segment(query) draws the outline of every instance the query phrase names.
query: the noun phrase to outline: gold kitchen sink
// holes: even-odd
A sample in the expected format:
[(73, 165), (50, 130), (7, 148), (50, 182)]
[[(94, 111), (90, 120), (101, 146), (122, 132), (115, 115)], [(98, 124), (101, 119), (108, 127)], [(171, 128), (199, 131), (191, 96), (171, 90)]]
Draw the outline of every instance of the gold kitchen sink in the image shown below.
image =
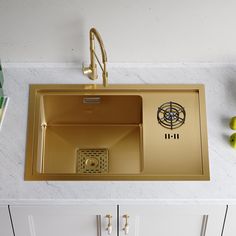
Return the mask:
[(205, 106), (204, 85), (111, 85), (106, 88), (96, 85), (30, 85), (28, 130), (26, 158), (25, 180), (209, 180), (208, 151)]

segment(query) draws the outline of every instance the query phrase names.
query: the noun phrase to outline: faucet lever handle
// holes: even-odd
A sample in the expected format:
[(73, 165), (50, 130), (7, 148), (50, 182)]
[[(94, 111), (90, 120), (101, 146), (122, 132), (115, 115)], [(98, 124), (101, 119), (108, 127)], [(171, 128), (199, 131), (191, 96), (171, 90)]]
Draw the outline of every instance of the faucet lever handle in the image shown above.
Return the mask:
[(84, 66), (84, 62), (82, 65), (82, 71), (84, 75), (87, 75), (92, 73), (92, 70), (90, 66), (86, 67)]

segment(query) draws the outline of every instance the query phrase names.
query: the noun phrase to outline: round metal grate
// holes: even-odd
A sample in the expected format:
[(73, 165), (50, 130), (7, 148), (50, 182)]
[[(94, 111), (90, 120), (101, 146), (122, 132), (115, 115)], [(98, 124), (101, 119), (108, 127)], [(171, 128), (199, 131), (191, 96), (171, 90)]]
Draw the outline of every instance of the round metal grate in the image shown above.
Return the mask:
[(163, 104), (158, 108), (157, 115), (157, 119), (160, 125), (161, 125), (166, 128), (170, 129), (174, 129), (179, 127), (183, 125), (185, 121), (186, 115), (185, 109), (179, 104), (171, 101)]

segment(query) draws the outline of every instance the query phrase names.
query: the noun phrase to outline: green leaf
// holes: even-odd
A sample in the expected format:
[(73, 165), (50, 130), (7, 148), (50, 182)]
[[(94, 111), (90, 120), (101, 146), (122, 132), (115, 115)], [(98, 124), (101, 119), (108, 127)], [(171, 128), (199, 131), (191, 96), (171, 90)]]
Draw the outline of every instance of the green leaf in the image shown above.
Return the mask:
[(1, 98), (0, 96), (0, 110), (2, 108), (4, 100), (4, 99), (3, 95)]

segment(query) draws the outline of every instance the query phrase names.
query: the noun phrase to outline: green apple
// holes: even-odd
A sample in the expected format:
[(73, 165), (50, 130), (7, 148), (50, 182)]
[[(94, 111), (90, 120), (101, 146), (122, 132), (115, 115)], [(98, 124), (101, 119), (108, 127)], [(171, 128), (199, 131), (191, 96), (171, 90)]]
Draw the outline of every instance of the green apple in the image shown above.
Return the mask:
[(231, 118), (230, 123), (230, 127), (232, 130), (236, 130), (236, 116), (235, 116)]
[(234, 148), (236, 148), (236, 133), (233, 133), (230, 137), (229, 141), (231, 146)]

